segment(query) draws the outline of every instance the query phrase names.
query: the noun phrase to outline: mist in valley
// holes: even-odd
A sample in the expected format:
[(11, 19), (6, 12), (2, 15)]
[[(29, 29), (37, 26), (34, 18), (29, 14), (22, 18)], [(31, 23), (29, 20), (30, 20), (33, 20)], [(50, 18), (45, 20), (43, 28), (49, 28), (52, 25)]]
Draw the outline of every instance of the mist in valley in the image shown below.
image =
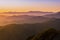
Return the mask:
[[(59, 18), (60, 16), (57, 16), (60, 15), (59, 11), (58, 13), (27, 13), (25, 14), (23, 13), (22, 15), (21, 13), (16, 13), (14, 14), (14, 13), (5, 13), (4, 15), (3, 14), (0, 14), (1, 16), (0, 16), (0, 40), (43, 40), (44, 39), (44, 40), (47, 39), (48, 40), (50, 39), (51, 40), (52, 38), (55, 39), (55, 37), (52, 37), (52, 36), (55, 36), (56, 35), (59, 37), (57, 39), (59, 40), (59, 38), (60, 36), (58, 36), (58, 35), (60, 35), (60, 18)], [(47, 36), (47, 34), (49, 34), (49, 36)], [(46, 35), (46, 38), (44, 36)], [(8, 17), (7, 15), (9, 15)], [(5, 14), (7, 14), (5, 15)], [(45, 30), (47, 30), (45, 31)], [(40, 35), (38, 36), (38, 35)], [(17, 15), (16, 15), (17, 14)], [(36, 14), (37, 14), (37, 15)], [(44, 34), (44, 35), (43, 35)], [(54, 35), (53, 35), (54, 34)], [(49, 38), (48, 38), (49, 37)], [(51, 38), (50, 37), (51, 37)], [(37, 39), (36, 39), (37, 38)]]

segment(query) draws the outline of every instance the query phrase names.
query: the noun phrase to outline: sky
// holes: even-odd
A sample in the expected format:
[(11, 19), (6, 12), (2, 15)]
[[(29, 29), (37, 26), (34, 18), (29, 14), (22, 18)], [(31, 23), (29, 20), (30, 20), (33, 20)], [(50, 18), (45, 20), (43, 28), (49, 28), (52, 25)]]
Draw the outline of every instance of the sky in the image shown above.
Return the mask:
[(21, 12), (34, 11), (42, 11), (51, 12), (55, 12), (60, 11), (60, 0), (0, 0), (0, 12)]

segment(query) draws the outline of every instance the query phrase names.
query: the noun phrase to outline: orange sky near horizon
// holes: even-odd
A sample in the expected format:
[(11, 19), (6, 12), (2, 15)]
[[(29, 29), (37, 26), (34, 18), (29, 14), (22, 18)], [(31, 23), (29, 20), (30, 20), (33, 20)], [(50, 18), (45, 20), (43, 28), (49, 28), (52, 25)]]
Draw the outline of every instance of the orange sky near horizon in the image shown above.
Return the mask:
[(60, 1), (58, 0), (0, 0), (0, 12), (23, 12), (34, 11), (38, 11), (51, 12), (59, 12), (60, 10)]
[(31, 8), (27, 7), (23, 7), (25, 8), (22, 7), (21, 8), (17, 8), (7, 9), (0, 9), (0, 12), (23, 12), (34, 11), (38, 11), (49, 12), (59, 12), (60, 11), (60, 7), (51, 7), (53, 8), (46, 7), (48, 8), (44, 7), (39, 7), (41, 8), (37, 7), (29, 7)]

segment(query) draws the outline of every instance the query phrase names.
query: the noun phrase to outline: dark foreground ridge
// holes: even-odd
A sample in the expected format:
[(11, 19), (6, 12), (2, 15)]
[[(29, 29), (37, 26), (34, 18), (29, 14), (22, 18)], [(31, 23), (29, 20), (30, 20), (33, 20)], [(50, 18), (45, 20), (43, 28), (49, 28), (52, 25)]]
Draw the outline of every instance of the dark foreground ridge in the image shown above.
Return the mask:
[(60, 32), (55, 30), (55, 29), (52, 28), (42, 33), (40, 33), (36, 35), (30, 36), (32, 37), (27, 38), (27, 40), (60, 40)]

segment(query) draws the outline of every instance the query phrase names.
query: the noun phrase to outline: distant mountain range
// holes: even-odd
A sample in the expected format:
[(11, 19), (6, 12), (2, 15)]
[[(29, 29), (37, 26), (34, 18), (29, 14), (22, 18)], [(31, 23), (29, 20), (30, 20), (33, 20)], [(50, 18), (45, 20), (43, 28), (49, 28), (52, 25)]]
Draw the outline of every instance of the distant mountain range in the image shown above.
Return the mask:
[[(16, 15), (18, 14), (14, 15), (16, 14), (9, 16), (5, 16), (7, 15), (11, 15), (9, 14), (5, 14), (4, 16), (4, 14), (0, 16), (0, 25), (7, 24), (15, 23), (19, 24), (30, 23), (42, 23), (48, 21), (52, 19), (60, 19), (60, 12), (56, 13), (52, 13), (54, 14), (50, 13), (46, 13), (46, 15), (44, 15), (44, 13), (30, 13), (24, 14), (26, 13), (22, 13), (19, 15), (20, 14)], [(38, 15), (43, 15), (42, 14), (45, 16), (40, 16)], [(21, 14), (22, 14), (22, 15), (21, 16)], [(28, 15), (27, 16), (27, 14), (28, 14)], [(36, 15), (37, 15), (37, 16), (36, 17)]]
[(54, 14), (45, 15), (45, 17), (52, 18), (59, 18), (60, 20), (60, 12), (58, 12)]
[(30, 16), (26, 15), (22, 15), (20, 16), (9, 16), (5, 18), (8, 20), (13, 20), (13, 22), (20, 23), (41, 23), (49, 20), (51, 19), (41, 16)]
[(48, 14), (53, 14), (53, 12), (49, 12), (37, 11), (29, 11), (27, 12), (8, 12), (0, 13), (0, 15), (7, 15), (5, 16), (12, 15), (29, 15), (38, 16), (42, 16)]
[(37, 11), (30, 11), (26, 12), (3, 12), (6, 13), (13, 13), (11, 14), (20, 13), (52, 13), (54, 12), (49, 12)]
[(52, 13), (54, 12), (49, 12), (37, 11), (30, 11), (27, 13)]

